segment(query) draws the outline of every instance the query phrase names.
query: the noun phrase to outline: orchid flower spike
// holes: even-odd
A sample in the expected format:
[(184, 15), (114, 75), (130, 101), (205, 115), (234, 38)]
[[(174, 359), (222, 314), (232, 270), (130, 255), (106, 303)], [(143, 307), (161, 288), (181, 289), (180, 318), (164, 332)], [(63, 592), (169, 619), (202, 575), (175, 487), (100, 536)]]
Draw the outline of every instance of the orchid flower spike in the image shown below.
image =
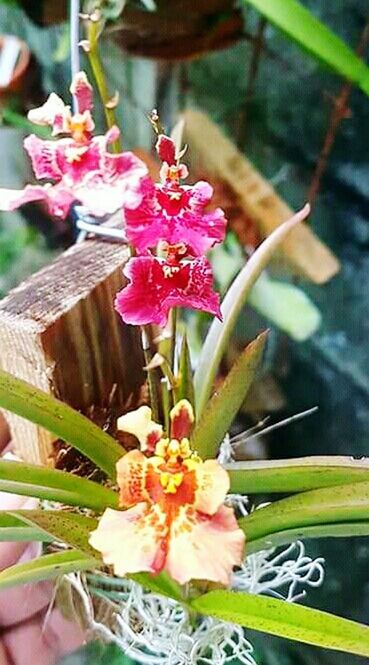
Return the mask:
[[(168, 438), (160, 438), (156, 444), (154, 455), (148, 456), (138, 450), (132, 450), (117, 462), (117, 479), (120, 489), (120, 501), (121, 511), (107, 509), (103, 515), (96, 530), (90, 534), (90, 544), (101, 553), (105, 563), (112, 566), (115, 574), (119, 576), (146, 571), (155, 574), (165, 571), (181, 585), (193, 579), (213, 581), (228, 586), (231, 582), (233, 568), (242, 562), (245, 538), (237, 523), (233, 509), (223, 504), (229, 488), (229, 476), (216, 460), (202, 461), (190, 445), (190, 436), (194, 418), (192, 407), (187, 400), (180, 400), (170, 412), (171, 428)], [(131, 414), (130, 422), (120, 420), (120, 425), (125, 426), (140, 439), (142, 435), (142, 413), (139, 409)], [(136, 417), (137, 429), (133, 424)], [(148, 422), (152, 422), (150, 413)]]
[(100, 217), (113, 213), (122, 206), (128, 184), (133, 179), (142, 177), (147, 174), (146, 165), (131, 152), (124, 152), (120, 154), (111, 154), (107, 149), (119, 136), (119, 128), (113, 127), (103, 136), (94, 136), (93, 131), (95, 126), (91, 115), (93, 90), (84, 72), (79, 72), (73, 79), (70, 90), (75, 97), (78, 110), (73, 115), (70, 106), (66, 106), (61, 98), (53, 92), (44, 105), (29, 112), (28, 118), (36, 124), (51, 127), (53, 137), (63, 136), (54, 140), (44, 140), (32, 134), (25, 139), (24, 146), (31, 159), (34, 172), (37, 179), (51, 181), (46, 184), (28, 185), (22, 190), (0, 189), (0, 210), (11, 211), (26, 203), (33, 201), (43, 202), (51, 215), (62, 219), (66, 217), (73, 202), (78, 201), (93, 215)]

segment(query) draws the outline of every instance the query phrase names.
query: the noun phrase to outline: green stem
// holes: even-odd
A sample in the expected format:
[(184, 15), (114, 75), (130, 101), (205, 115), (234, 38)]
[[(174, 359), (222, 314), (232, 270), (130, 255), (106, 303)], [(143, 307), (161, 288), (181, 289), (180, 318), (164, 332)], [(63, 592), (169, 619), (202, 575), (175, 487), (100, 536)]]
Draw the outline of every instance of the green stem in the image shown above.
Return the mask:
[[(107, 106), (111, 98), (106, 81), (105, 75), (101, 60), (98, 41), (99, 37), (99, 22), (90, 20), (88, 24), (88, 30), (87, 30), (89, 46), (88, 55), (89, 61), (92, 69), (103, 106), (107, 125), (109, 129), (117, 124), (114, 110)], [(119, 138), (112, 145), (113, 152), (117, 153), (121, 151), (121, 143)]]
[[(148, 382), (150, 398), (150, 404), (152, 411), (154, 421), (159, 422), (160, 413), (159, 410), (159, 392), (157, 382), (155, 376), (156, 369), (147, 369)], [(142, 326), (142, 344), (146, 366), (149, 366), (152, 359), (152, 356), (150, 346), (150, 326)]]
[(173, 374), (175, 370), (175, 359), (176, 345), (177, 323), (177, 309), (173, 308), (171, 311), (171, 339), (170, 362), (170, 366)]

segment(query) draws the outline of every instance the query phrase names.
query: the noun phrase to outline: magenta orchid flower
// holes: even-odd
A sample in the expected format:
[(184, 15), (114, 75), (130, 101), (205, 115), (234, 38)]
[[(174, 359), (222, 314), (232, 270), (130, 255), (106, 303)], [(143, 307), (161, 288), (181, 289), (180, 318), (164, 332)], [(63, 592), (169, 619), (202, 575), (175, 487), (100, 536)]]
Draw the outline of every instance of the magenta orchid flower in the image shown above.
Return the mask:
[(213, 196), (213, 189), (209, 183), (201, 180), (192, 186), (181, 185), (180, 180), (186, 178), (188, 174), (187, 166), (180, 164), (175, 152), (175, 144), (171, 138), (161, 134), (157, 143), (157, 151), (163, 162), (160, 174), (162, 183), (154, 184), (149, 176), (136, 181), (125, 200), (123, 206), (127, 237), (136, 249), (140, 252), (156, 246), (161, 239), (172, 245), (183, 242), (194, 256), (199, 256), (207, 252), (210, 248), (224, 239), (226, 223), (223, 211), (219, 208), (209, 212), (205, 211)]
[[(157, 442), (154, 455), (147, 457), (138, 450), (132, 450), (117, 462), (117, 479), (120, 489), (120, 506), (126, 510), (107, 509), (100, 520), (98, 527), (90, 536), (90, 544), (101, 553), (105, 563), (113, 566), (115, 574), (120, 576), (146, 571), (155, 574), (165, 571), (182, 585), (193, 579), (213, 581), (225, 585), (230, 585), (233, 568), (242, 562), (245, 538), (236, 520), (233, 509), (223, 505), (229, 486), (229, 475), (216, 460), (202, 461), (190, 447), (189, 438), (194, 418), (191, 404), (186, 400), (180, 400), (170, 413), (171, 426), (170, 437), (161, 439)], [(135, 433), (132, 429), (132, 420), (137, 412), (131, 412), (128, 425), (129, 431)], [(139, 415), (137, 434), (139, 438), (142, 429)], [(124, 416), (119, 425), (124, 427)]]
[(204, 257), (197, 257), (193, 259), (186, 258), (186, 247), (181, 245), (167, 247), (167, 258), (154, 257), (150, 254), (131, 258), (126, 265), (123, 271), (130, 283), (118, 293), (114, 306), (126, 324), (141, 325), (152, 323), (165, 327), (170, 309), (178, 306), (202, 310), (221, 318), (219, 296), (213, 289), (213, 277), (210, 262)]
[(28, 116), (31, 121), (37, 124), (51, 127), (53, 136), (63, 135), (62, 139), (44, 140), (34, 135), (30, 135), (25, 139), (24, 146), (30, 157), (35, 175), (38, 180), (47, 180), (52, 182), (38, 185), (28, 185), (22, 190), (0, 189), (0, 210), (13, 210), (26, 203), (33, 201), (42, 201), (51, 215), (64, 219), (74, 201), (78, 201), (92, 214), (98, 217), (113, 213), (122, 206), (127, 187), (131, 179), (139, 178), (147, 174), (146, 165), (131, 152), (112, 154), (108, 151), (109, 144), (113, 143), (119, 137), (119, 128), (112, 127), (105, 136), (93, 136), (94, 124), (91, 114), (92, 104), (92, 89), (84, 72), (79, 72), (74, 78), (70, 89), (76, 100), (77, 111), (73, 113), (55, 93), (51, 94), (44, 105), (31, 111)]

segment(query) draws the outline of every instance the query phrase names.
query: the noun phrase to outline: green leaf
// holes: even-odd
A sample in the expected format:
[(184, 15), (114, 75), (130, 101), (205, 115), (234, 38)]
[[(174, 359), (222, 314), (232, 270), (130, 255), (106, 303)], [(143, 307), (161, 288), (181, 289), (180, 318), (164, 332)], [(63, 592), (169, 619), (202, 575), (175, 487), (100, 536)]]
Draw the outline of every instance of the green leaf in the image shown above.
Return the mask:
[(16, 511), (10, 511), (12, 515), (30, 525), (35, 525), (57, 540), (77, 549), (93, 558), (100, 560), (102, 556), (98, 552), (89, 545), (89, 537), (91, 532), (97, 528), (98, 522), (96, 519), (82, 515), (65, 511), (48, 510), (20, 510)]
[(324, 524), (313, 526), (304, 526), (299, 528), (283, 530), (269, 535), (260, 539), (252, 540), (247, 543), (247, 554), (249, 555), (261, 551), (302, 540), (325, 538), (341, 538), (365, 536), (369, 536), (369, 522), (364, 521), (362, 522), (351, 522), (335, 524)]
[(369, 96), (369, 69), (361, 59), (336, 35), (297, 0), (242, 0), (247, 4), (251, 5), (255, 8), (267, 19), (301, 47), (342, 76), (350, 80), (363, 90)]
[(280, 243), (292, 229), (296, 225), (306, 218), (311, 210), (308, 203), (304, 208), (291, 218), (279, 226), (267, 239), (263, 241), (233, 282), (222, 302), (222, 309), (223, 323), (216, 319), (212, 322), (204, 344), (194, 378), (196, 405), (197, 412), (200, 417), (210, 395), (220, 362), (240, 313), (247, 300), (251, 289)]
[(129, 578), (140, 584), (145, 588), (155, 593), (157, 593), (176, 600), (180, 602), (183, 601), (183, 595), (181, 587), (168, 575), (164, 572), (157, 575), (152, 575), (148, 573), (140, 573), (129, 575)]
[(249, 515), (240, 519), (239, 524), (249, 541), (261, 538), (282, 530), (328, 523), (333, 524), (348, 522), (369, 520), (369, 482), (367, 481), (304, 492), (273, 503), (265, 507), (259, 508)]
[(116, 474), (115, 465), (124, 452), (120, 445), (111, 437), (89, 420), (66, 404), (47, 394), (32, 385), (5, 372), (0, 369), (0, 406), (41, 426), (58, 437), (69, 443), (86, 456), (110, 476), (115, 479)]
[(264, 332), (248, 345), (239, 356), (217, 392), (212, 397), (204, 410), (201, 418), (195, 428), (191, 441), (193, 448), (198, 451), (202, 458), (212, 458), (216, 457), (219, 447), (233, 420), (244, 400), (252, 383), (261, 360), (266, 341), (267, 333)]
[(309, 457), (276, 460), (233, 462), (225, 466), (230, 476), (231, 487), (230, 491), (234, 493), (248, 494), (267, 493), (293, 493), (334, 486), (369, 480), (369, 458), (355, 459), (351, 457), (339, 456), (313, 456)]
[(193, 600), (191, 604), (193, 609), (203, 614), (207, 614), (228, 622), (281, 637), (334, 650), (347, 652), (363, 656), (369, 656), (369, 627), (328, 613), (290, 603), (272, 598), (228, 591), (212, 591)]
[(318, 309), (308, 296), (299, 288), (294, 285), (272, 279), (264, 272), (260, 276), (251, 291), (248, 301), (249, 305), (285, 332), (293, 339), (299, 342), (304, 341), (316, 332), (321, 323), (321, 315)]
[(194, 406), (195, 402), (191, 360), (189, 347), (186, 334), (183, 335), (179, 361), (179, 377), (176, 389), (176, 400), (186, 399)]
[(107, 507), (117, 508), (118, 503), (118, 494), (112, 490), (96, 483), (72, 474), (44, 467), (6, 460), (0, 460), (0, 491), (55, 501), (65, 504), (89, 508), (98, 511), (103, 510)]
[(78, 571), (93, 569), (101, 565), (99, 561), (77, 550), (69, 550), (65, 551), (46, 555), (34, 560), (12, 566), (0, 572), (0, 591), (22, 584), (37, 582), (42, 580), (53, 579), (65, 574)]
[(52, 540), (50, 536), (44, 532), (32, 526), (25, 525), (23, 521), (18, 519), (10, 513), (6, 511), (0, 511), (0, 542), (8, 542), (12, 541), (25, 542), (37, 541), (42, 542), (48, 542)]

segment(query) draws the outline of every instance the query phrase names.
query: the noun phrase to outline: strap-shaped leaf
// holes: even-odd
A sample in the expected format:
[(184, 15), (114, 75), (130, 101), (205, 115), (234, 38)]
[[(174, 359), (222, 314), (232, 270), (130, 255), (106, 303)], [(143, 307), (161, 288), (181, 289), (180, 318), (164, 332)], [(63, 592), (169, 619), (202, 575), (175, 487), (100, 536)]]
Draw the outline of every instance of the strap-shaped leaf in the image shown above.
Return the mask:
[(342, 538), (364, 536), (369, 536), (369, 521), (351, 522), (335, 524), (324, 524), (313, 526), (308, 526), (280, 531), (259, 539), (248, 541), (247, 546), (247, 554), (249, 555), (261, 551), (302, 540), (324, 538)]
[(277, 248), (294, 226), (306, 218), (310, 211), (310, 207), (307, 203), (304, 208), (291, 218), (276, 228), (270, 236), (264, 240), (235, 279), (223, 300), (221, 308), (223, 320), (214, 319), (211, 325), (204, 344), (194, 378), (197, 415), (201, 416), (210, 395), (220, 362), (239, 315), (246, 302), (251, 289)]
[(116, 474), (115, 465), (124, 452), (120, 445), (111, 437), (89, 420), (66, 404), (26, 382), (0, 370), (0, 407), (15, 413), (42, 427), (70, 444), (85, 455), (110, 476), (114, 479)]
[(36, 527), (27, 525), (25, 523), (6, 511), (0, 511), (0, 542), (32, 542), (47, 542), (53, 540), (50, 536)]
[(96, 483), (72, 474), (44, 467), (6, 460), (0, 460), (0, 491), (45, 499), (59, 502), (64, 504), (85, 507), (98, 511), (102, 511), (107, 507), (117, 507), (118, 501), (118, 494), (112, 490)]
[(359, 57), (336, 35), (297, 0), (244, 0), (244, 2), (256, 8), (261, 14), (293, 40), (301, 47), (342, 76), (352, 81), (362, 89), (369, 96), (369, 69)]
[(293, 493), (344, 484), (369, 480), (369, 459), (356, 459), (344, 456), (314, 456), (288, 459), (235, 462), (225, 465), (230, 476), (231, 492), (245, 494), (268, 493)]
[(97, 568), (102, 564), (97, 560), (77, 550), (68, 550), (66, 551), (45, 555), (37, 559), (20, 564), (17, 564), (0, 572), (0, 591), (22, 584), (37, 582), (43, 580), (54, 579), (64, 574)]
[(238, 624), (251, 629), (257, 630), (296, 641), (363, 656), (369, 656), (369, 627), (328, 613), (290, 603), (272, 598), (228, 591), (212, 591), (193, 600), (191, 604), (196, 611), (216, 617), (227, 622)]
[(254, 379), (258, 367), (260, 363), (266, 340), (267, 333), (262, 333), (244, 349), (237, 359), (227, 376), (220, 387), (207, 404), (200, 420), (195, 428), (191, 442), (194, 449), (198, 451), (201, 457), (206, 458), (216, 457), (219, 447), (233, 420), (243, 402)]
[(239, 519), (239, 525), (245, 532), (247, 540), (254, 540), (267, 537), (271, 534), (288, 529), (325, 524), (333, 524), (357, 521), (369, 521), (369, 482), (367, 481), (304, 492), (287, 498), (256, 510), (246, 517)]
[(96, 519), (91, 517), (65, 511), (47, 510), (19, 510), (17, 511), (10, 511), (12, 515), (30, 525), (35, 525), (57, 540), (79, 550), (93, 558), (101, 561), (101, 555), (89, 545), (89, 537), (91, 532), (96, 529), (98, 523)]

